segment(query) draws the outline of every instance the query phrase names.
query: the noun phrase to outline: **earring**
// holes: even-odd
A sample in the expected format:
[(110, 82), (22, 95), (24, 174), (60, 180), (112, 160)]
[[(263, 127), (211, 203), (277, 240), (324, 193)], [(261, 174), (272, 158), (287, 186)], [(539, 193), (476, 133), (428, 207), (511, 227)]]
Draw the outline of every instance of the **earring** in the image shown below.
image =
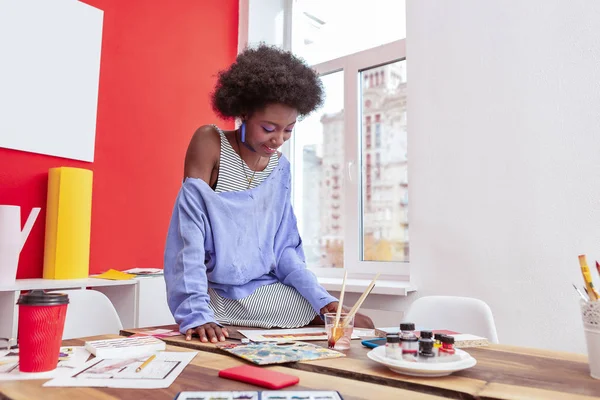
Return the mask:
[(240, 127), (241, 135), (241, 142), (244, 143), (245, 141), (246, 125), (243, 121)]

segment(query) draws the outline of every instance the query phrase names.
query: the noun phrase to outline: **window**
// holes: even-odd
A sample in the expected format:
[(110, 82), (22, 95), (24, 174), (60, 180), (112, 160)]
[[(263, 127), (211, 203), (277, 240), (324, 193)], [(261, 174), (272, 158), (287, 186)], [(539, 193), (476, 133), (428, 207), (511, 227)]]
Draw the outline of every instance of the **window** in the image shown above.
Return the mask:
[[(368, 116), (366, 118), (366, 136), (365, 141), (366, 139), (366, 145), (367, 149), (370, 149), (372, 145), (371, 126), (371, 118), (372, 117)], [(368, 100), (367, 103), (369, 103)]]
[[(370, 155), (368, 146), (365, 147), (367, 165), (362, 180), (366, 183), (363, 192), (362, 222), (363, 248), (362, 259), (366, 261), (408, 261), (409, 250), (408, 243), (408, 224), (406, 206), (400, 207), (406, 197), (408, 187), (407, 176), (407, 160), (406, 156), (407, 134), (405, 122), (406, 106), (406, 80), (398, 81), (396, 85), (382, 86), (372, 90), (363, 84), (362, 91), (363, 97), (374, 90), (380, 100), (376, 109), (362, 110), (370, 113), (375, 112), (374, 120), (375, 124), (375, 157), (374, 174), (376, 185), (369, 188), (371, 181)], [(401, 77), (406, 77), (406, 61), (402, 60), (376, 67), (378, 75), (383, 76), (384, 71), (394, 71)], [(364, 141), (368, 140), (369, 132), (367, 129), (364, 133)], [(362, 71), (363, 75), (373, 72), (372, 70)]]
[[(292, 50), (303, 57), (310, 64), (314, 65), (395, 41), (406, 37), (405, 8), (405, 0), (358, 0), (354, 1), (342, 0), (293, 0), (292, 33)], [(368, 12), (372, 10), (377, 10), (377, 12)]]
[[(293, 0), (292, 51), (307, 60), (322, 77), (326, 95), (326, 103), (322, 109), (297, 124), (291, 142), (293, 156), (294, 202), (309, 267), (319, 273), (344, 268), (354, 275), (376, 272), (409, 276), (408, 201), (406, 107), (406, 69), (404, 31), (404, 2), (399, 0), (370, 0), (369, 5), (386, 12), (371, 16), (364, 14), (365, 2), (350, 3), (342, 0)], [(394, 15), (389, 23), (381, 22), (390, 15)]]
[(344, 141), (344, 72), (336, 72), (323, 76), (322, 80), (326, 95), (325, 104), (320, 110), (300, 122), (302, 126), (293, 133), (294, 147), (297, 151), (294, 158), (295, 211), (302, 238), (307, 264), (319, 268), (343, 267), (343, 258), (344, 240), (342, 222), (342, 214), (344, 209), (343, 182), (344, 148), (338, 145)]

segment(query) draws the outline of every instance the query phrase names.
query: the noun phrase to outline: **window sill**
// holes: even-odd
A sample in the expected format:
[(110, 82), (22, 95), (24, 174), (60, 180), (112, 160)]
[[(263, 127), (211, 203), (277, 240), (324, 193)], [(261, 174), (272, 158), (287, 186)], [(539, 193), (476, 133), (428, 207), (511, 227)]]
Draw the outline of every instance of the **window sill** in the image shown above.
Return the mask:
[[(382, 280), (378, 280), (371, 293), (372, 294), (390, 295), (399, 296), (406, 296), (411, 292), (416, 291), (416, 287), (409, 282), (405, 281)], [(363, 293), (372, 281), (369, 279), (347, 279), (346, 282), (345, 292), (352, 293)], [(343, 279), (341, 278), (329, 277), (317, 277), (318, 281), (327, 291), (341, 291)]]

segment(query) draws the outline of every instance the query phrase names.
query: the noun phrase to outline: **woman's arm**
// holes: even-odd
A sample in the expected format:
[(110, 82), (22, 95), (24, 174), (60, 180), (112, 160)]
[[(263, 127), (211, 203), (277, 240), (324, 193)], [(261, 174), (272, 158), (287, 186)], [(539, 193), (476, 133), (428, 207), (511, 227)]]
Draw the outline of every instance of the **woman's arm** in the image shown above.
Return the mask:
[(177, 198), (168, 233), (164, 259), (164, 275), (166, 284), (168, 304), (176, 321), (180, 326), (180, 330), (183, 334), (189, 329), (211, 322), (215, 322), (214, 314), (209, 307), (208, 283), (206, 274), (204, 241), (205, 233), (205, 217), (199, 202), (199, 195), (192, 182), (186, 182), (182, 187)]
[[(321, 315), (330, 312), (337, 312), (338, 300), (327, 292), (318, 282), (315, 275), (306, 267), (302, 243), (297, 227), (297, 221), (291, 203), (291, 197), (288, 189), (283, 217), (275, 238), (275, 253), (277, 257), (277, 266), (274, 273), (282, 283), (295, 287), (301, 295), (307, 299), (317, 314)], [(374, 328), (372, 320), (367, 316), (357, 313), (355, 317), (355, 327)], [(286, 187), (291, 188), (291, 180)], [(344, 313), (349, 310), (344, 306)]]
[(275, 274), (279, 281), (287, 285), (292, 286), (309, 302), (317, 314), (321, 314), (321, 310), (327, 305), (333, 302), (337, 302), (337, 299), (329, 294), (318, 282), (316, 276), (306, 266), (302, 243), (297, 227), (297, 221), (291, 203), (291, 199), (290, 192), (291, 182), (288, 182), (283, 215), (274, 242), (274, 250), (276, 257), (276, 263)]

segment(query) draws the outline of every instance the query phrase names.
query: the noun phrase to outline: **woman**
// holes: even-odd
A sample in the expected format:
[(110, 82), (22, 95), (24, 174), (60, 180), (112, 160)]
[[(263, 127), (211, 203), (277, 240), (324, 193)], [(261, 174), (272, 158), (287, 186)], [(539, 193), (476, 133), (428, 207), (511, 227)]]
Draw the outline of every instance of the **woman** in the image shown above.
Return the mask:
[[(322, 323), (321, 314), (337, 311), (338, 301), (319, 285), (314, 275), (306, 268), (302, 246), (290, 200), (290, 163), (277, 150), (291, 135), (297, 119), (310, 113), (322, 104), (323, 90), (317, 74), (290, 53), (268, 46), (262, 45), (241, 53), (227, 71), (221, 72), (212, 99), (213, 108), (223, 118), (240, 118), (241, 127), (234, 131), (224, 132), (214, 125), (200, 126), (191, 140), (185, 159), (184, 182), (177, 198), (168, 233), (164, 268), (169, 307), (187, 340), (196, 332), (202, 342), (223, 340), (229, 335), (224, 325), (291, 328)], [(373, 327), (369, 318), (358, 315), (355, 326)]]

